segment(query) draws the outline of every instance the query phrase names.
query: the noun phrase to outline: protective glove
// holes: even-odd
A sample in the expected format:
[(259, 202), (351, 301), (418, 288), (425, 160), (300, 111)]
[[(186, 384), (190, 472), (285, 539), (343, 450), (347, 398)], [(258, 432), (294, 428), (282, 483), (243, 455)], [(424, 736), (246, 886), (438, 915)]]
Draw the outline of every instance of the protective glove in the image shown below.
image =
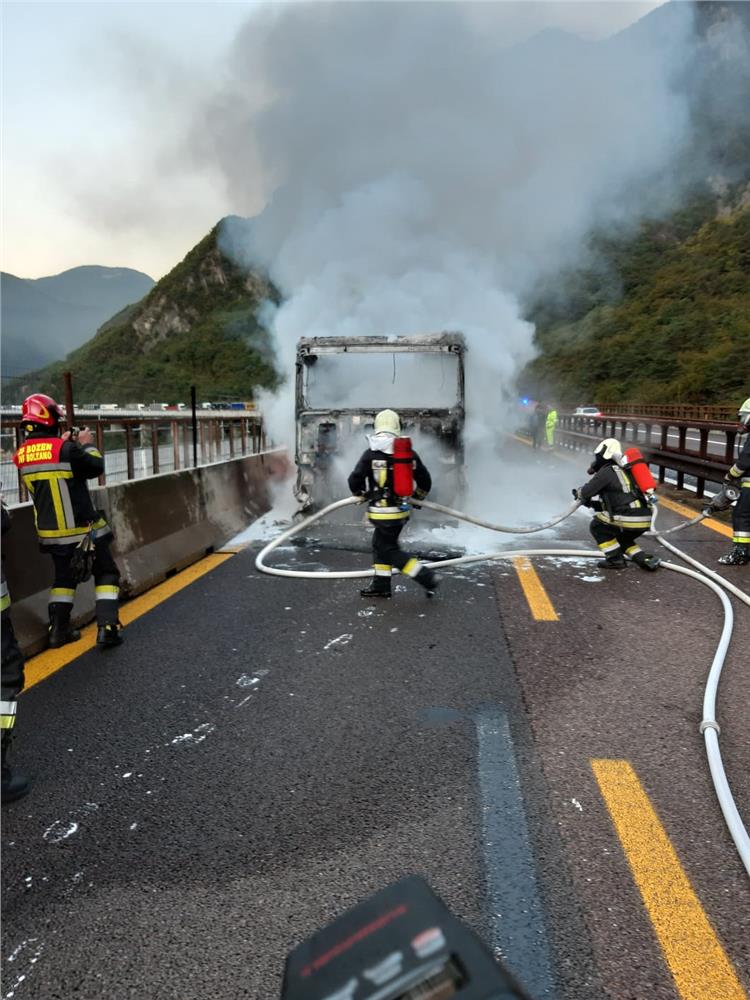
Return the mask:
[(426, 498), (428, 492), (419, 488), (415, 488), (413, 495), (410, 501), (412, 507), (415, 509), (422, 510), (422, 504), (415, 502)]
[(656, 507), (659, 503), (659, 499), (657, 495), (653, 493), (646, 496), (648, 504), (652, 507)]

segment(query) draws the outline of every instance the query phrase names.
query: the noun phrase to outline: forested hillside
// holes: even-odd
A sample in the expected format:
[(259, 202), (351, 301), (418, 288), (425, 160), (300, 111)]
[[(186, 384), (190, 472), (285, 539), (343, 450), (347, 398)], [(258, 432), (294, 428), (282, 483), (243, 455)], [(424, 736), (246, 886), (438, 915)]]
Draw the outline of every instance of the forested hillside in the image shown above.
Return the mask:
[(278, 302), (278, 292), (264, 277), (252, 271), (241, 271), (221, 253), (217, 245), (218, 224), (172, 271), (159, 281), (142, 301), (121, 311), (101, 327), (94, 338), (60, 362), (28, 376), (14, 390), (19, 399), (30, 388), (63, 398), (63, 371), (72, 371), (77, 400), (129, 402), (153, 400), (171, 402), (189, 398), (189, 386), (196, 385), (202, 399), (223, 398), (251, 399), (258, 387), (273, 388), (278, 383), (267, 333), (257, 313), (264, 302)]
[(536, 339), (541, 354), (526, 368), (521, 380), (522, 390), (537, 398), (550, 396), (569, 402), (614, 402), (618, 401), (734, 403), (750, 391), (750, 187), (736, 189), (729, 200), (703, 197), (669, 219), (643, 224), (636, 238), (618, 240), (599, 238), (593, 245), (597, 267), (560, 277), (561, 296), (536, 303), (530, 314), (537, 325)]

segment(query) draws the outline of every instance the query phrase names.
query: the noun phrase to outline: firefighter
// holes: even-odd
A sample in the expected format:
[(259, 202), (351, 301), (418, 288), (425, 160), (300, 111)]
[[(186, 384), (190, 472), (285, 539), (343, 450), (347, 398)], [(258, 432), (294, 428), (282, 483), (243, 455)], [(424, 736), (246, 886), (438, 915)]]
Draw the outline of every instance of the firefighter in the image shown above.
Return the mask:
[[(21, 772), (11, 770), (8, 758), (13, 737), (16, 718), (17, 699), (24, 686), (24, 673), (25, 663), (14, 632), (10, 612), (11, 603), (3, 565), (0, 586), (0, 601), (2, 625), (2, 652), (1, 668), (2, 672), (1, 717), (2, 728), (1, 743), (2, 754), (1, 777), (1, 798), (3, 803), (11, 802), (24, 796), (29, 790), (29, 781)], [(2, 508), (2, 536), (10, 529), (11, 519), (3, 503)]]
[(536, 403), (532, 416), (532, 445), (535, 450), (542, 445), (545, 437), (547, 420), (549, 409), (546, 403), (540, 401)]
[[(396, 568), (423, 586), (429, 596), (433, 596), (438, 584), (436, 574), (413, 556), (399, 549), (398, 538), (409, 517), (410, 510), (407, 497), (394, 493), (394, 446), (401, 432), (400, 419), (396, 412), (387, 408), (376, 415), (374, 423), (374, 433), (368, 436), (369, 447), (362, 455), (348, 480), (350, 492), (369, 501), (368, 516), (374, 527), (372, 542), (374, 576), (371, 584), (360, 592), (363, 597), (391, 598), (392, 567)], [(412, 464), (414, 485), (413, 496), (422, 500), (431, 488), (431, 476), (417, 454), (412, 452)]]
[(740, 407), (738, 418), (742, 427), (741, 433), (746, 435), (743, 445), (735, 462), (724, 477), (724, 484), (740, 488), (740, 495), (734, 507), (732, 518), (734, 546), (731, 551), (719, 558), (718, 562), (723, 565), (750, 565), (750, 396)]
[(33, 501), (36, 526), (41, 550), (51, 555), (54, 565), (54, 582), (49, 597), (49, 647), (56, 648), (81, 638), (79, 631), (71, 626), (70, 621), (78, 579), (71, 563), (77, 546), (93, 527), (95, 544), (93, 568), (96, 601), (97, 645), (107, 647), (122, 643), (121, 626), (118, 619), (120, 573), (110, 551), (112, 532), (101, 514), (94, 509), (86, 480), (97, 478), (104, 470), (104, 459), (94, 444), (92, 432), (85, 428), (72, 437), (70, 430), (61, 434), (62, 412), (52, 397), (35, 393), (23, 401), (21, 424), (27, 436), (13, 458)]
[(601, 441), (594, 453), (594, 460), (587, 471), (592, 477), (587, 484), (573, 491), (574, 496), (596, 512), (588, 527), (605, 558), (597, 563), (600, 567), (610, 569), (624, 569), (627, 565), (624, 554), (644, 570), (655, 571), (661, 565), (658, 558), (643, 551), (635, 540), (651, 527), (651, 509), (646, 498), (637, 486), (631, 474), (617, 464), (621, 454), (620, 442), (612, 437)]

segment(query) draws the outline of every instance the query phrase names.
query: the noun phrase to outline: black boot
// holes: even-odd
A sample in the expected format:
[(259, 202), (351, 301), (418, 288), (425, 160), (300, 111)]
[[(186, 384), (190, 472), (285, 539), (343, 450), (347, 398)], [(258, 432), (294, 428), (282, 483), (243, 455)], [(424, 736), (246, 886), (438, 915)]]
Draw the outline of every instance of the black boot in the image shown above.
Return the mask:
[(69, 624), (72, 611), (72, 605), (67, 603), (54, 603), (49, 605), (49, 648), (57, 648), (80, 639), (80, 631)]
[(423, 586), (428, 597), (433, 597), (439, 584), (439, 579), (433, 570), (427, 567), (422, 567), (414, 578), (419, 584)]
[(362, 597), (371, 598), (391, 598), (391, 581), (390, 577), (375, 575), (368, 586), (360, 591)]
[(30, 789), (30, 783), (28, 778), (20, 772), (13, 772), (8, 764), (7, 759), (8, 744), (3, 741), (2, 752), (2, 763), (1, 796), (2, 803), (6, 803), (14, 801), (21, 798), (27, 794)]
[(633, 562), (641, 568), (648, 571), (654, 572), (658, 570), (661, 564), (661, 560), (657, 557), (651, 554), (642, 551), (637, 553), (636, 553), (631, 557)]
[(97, 632), (97, 645), (105, 647), (111, 647), (120, 645), (124, 640), (121, 623), (113, 623), (99, 624)]
[(718, 564), (733, 566), (742, 565), (746, 565), (750, 563), (750, 544), (742, 543), (736, 543), (731, 551), (718, 559)]
[(597, 566), (601, 568), (618, 570), (627, 568), (627, 563), (621, 553), (598, 561)]

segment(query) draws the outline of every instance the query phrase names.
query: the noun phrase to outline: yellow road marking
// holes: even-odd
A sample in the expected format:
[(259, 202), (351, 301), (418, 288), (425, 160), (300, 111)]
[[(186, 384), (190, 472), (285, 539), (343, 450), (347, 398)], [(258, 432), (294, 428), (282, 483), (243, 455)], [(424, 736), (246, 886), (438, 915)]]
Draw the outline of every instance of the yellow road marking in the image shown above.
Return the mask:
[[(692, 519), (696, 517), (699, 512), (687, 506), (675, 501), (660, 496), (659, 501), (660, 505), (688, 519)], [(732, 528), (716, 519), (709, 517), (700, 522), (704, 526), (709, 528), (727, 537), (732, 538), (733, 534)]]
[[(230, 558), (232, 554), (216, 553), (208, 556), (134, 599), (123, 604), (120, 610), (120, 619), (124, 626), (145, 614), (164, 601)], [(97, 625), (93, 624), (82, 629), (80, 640), (57, 649), (47, 650), (27, 661), (25, 671), (25, 691), (42, 681), (95, 646)]]
[(634, 770), (626, 760), (591, 760), (592, 768), (668, 965), (682, 1000), (748, 1000), (746, 995), (680, 863), (675, 851)]
[(528, 558), (523, 556), (516, 556), (512, 561), (520, 583), (534, 619), (538, 621), (558, 621), (558, 616), (539, 577)]

